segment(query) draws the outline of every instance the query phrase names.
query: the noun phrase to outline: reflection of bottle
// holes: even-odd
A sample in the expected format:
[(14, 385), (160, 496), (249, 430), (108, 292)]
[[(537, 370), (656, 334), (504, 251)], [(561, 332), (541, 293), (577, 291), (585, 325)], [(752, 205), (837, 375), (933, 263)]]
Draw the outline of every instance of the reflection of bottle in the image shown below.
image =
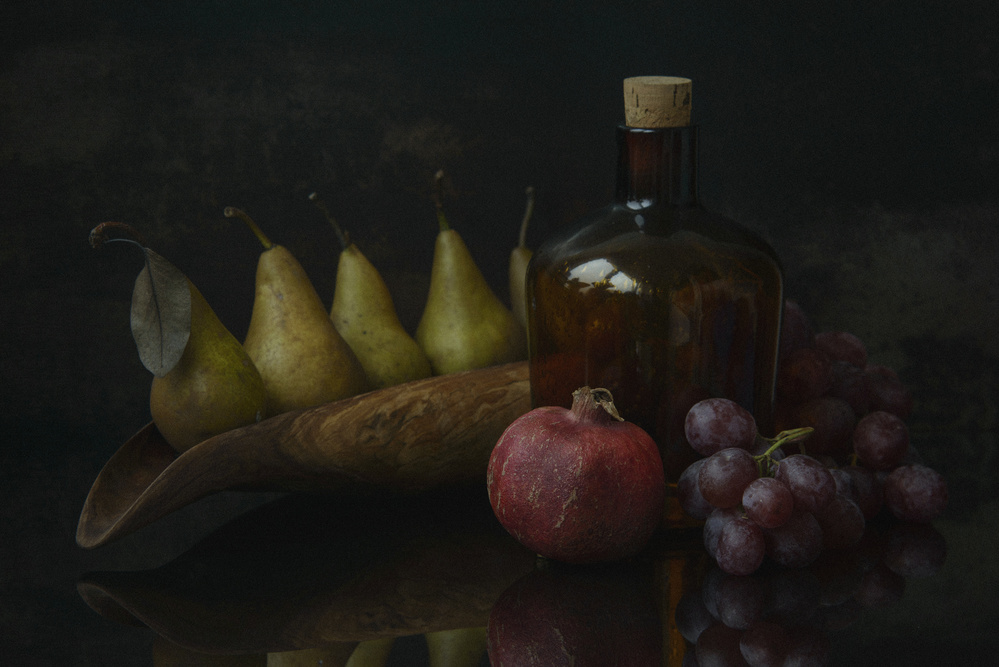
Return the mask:
[(700, 208), (696, 194), (696, 127), (689, 125), (691, 81), (673, 77), (638, 77), (624, 80), (627, 124), (618, 128), (619, 155), (615, 201), (590, 214), (539, 248), (530, 266), (528, 278), (531, 384), (533, 405), (569, 405), (573, 389), (586, 385), (609, 388), (624, 418), (646, 428), (658, 442), (671, 484), (696, 456), (683, 439), (683, 418), (691, 405), (704, 397), (721, 396), (735, 400), (755, 414), (762, 434), (771, 436), (778, 339), (784, 286), (779, 261), (771, 247), (745, 227)]

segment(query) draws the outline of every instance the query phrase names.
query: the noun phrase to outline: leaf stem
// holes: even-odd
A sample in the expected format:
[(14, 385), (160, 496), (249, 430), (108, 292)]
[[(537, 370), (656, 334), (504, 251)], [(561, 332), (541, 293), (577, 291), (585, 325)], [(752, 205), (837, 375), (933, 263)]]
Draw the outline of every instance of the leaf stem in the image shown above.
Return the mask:
[(323, 200), (319, 196), (317, 192), (312, 192), (308, 197), (313, 203), (324, 215), (333, 228), (339, 242), (345, 251), (351, 244), (349, 233), (340, 226), (338, 222), (331, 213)]
[(115, 221), (102, 222), (92, 229), (89, 236), (89, 242), (92, 248), (98, 249), (109, 243), (118, 242), (124, 242), (136, 246), (141, 250), (146, 268), (150, 268), (149, 250), (141, 234), (129, 224)]
[(250, 216), (242, 210), (235, 207), (227, 206), (224, 210), (225, 217), (238, 217), (247, 225), (256, 236), (266, 250), (271, 249), (274, 245)]
[(126, 241), (134, 243), (145, 249), (146, 244), (141, 234), (130, 225), (121, 222), (111, 221), (107, 221), (99, 224), (91, 230), (89, 237), (90, 246), (96, 249), (101, 247), (109, 242), (116, 241)]

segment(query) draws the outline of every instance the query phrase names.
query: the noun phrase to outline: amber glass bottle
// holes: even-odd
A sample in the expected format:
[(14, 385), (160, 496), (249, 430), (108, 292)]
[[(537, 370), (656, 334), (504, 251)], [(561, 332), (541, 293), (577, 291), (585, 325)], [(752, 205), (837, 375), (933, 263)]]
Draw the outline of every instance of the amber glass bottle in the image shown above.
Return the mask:
[[(638, 77), (624, 80), (627, 124), (617, 128), (619, 151), (615, 200), (588, 215), (538, 248), (528, 270), (530, 380), (534, 405), (570, 405), (573, 390), (584, 385), (609, 388), (623, 417), (644, 427), (659, 443), (669, 483), (675, 483), (683, 469), (697, 457), (683, 437), (683, 420), (689, 407), (702, 398), (717, 396), (733, 399), (754, 413), (763, 435), (772, 435), (777, 351), (783, 300), (783, 279), (779, 260), (770, 246), (751, 231), (700, 206), (697, 199), (696, 128), (689, 123), (691, 81), (674, 77)], [(680, 517), (674, 500), (667, 516), (672, 523)]]

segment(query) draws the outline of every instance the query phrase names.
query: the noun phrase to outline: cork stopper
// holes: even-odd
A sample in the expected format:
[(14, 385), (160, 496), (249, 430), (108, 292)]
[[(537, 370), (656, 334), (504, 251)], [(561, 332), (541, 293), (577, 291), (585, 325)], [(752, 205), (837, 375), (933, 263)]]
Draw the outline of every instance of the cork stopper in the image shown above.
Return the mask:
[(682, 127), (690, 125), (692, 80), (686, 78), (667, 76), (638, 76), (624, 79), (624, 95), (626, 124), (630, 127), (650, 129), (657, 128)]

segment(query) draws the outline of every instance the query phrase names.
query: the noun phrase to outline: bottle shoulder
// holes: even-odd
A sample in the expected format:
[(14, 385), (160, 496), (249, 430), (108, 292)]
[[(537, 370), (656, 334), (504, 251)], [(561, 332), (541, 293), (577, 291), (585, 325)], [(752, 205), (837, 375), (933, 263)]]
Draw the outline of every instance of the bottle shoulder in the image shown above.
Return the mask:
[(655, 206), (635, 208), (619, 203), (614, 203), (590, 213), (551, 238), (538, 249), (532, 262), (533, 270), (544, 268), (569, 271), (574, 267), (601, 259), (618, 266), (641, 267), (669, 267), (676, 273), (699, 271), (709, 266), (729, 274), (731, 263), (740, 264), (755, 272), (775, 273), (779, 280), (783, 272), (779, 258), (769, 243), (750, 229), (728, 218), (700, 207), (678, 208)]

